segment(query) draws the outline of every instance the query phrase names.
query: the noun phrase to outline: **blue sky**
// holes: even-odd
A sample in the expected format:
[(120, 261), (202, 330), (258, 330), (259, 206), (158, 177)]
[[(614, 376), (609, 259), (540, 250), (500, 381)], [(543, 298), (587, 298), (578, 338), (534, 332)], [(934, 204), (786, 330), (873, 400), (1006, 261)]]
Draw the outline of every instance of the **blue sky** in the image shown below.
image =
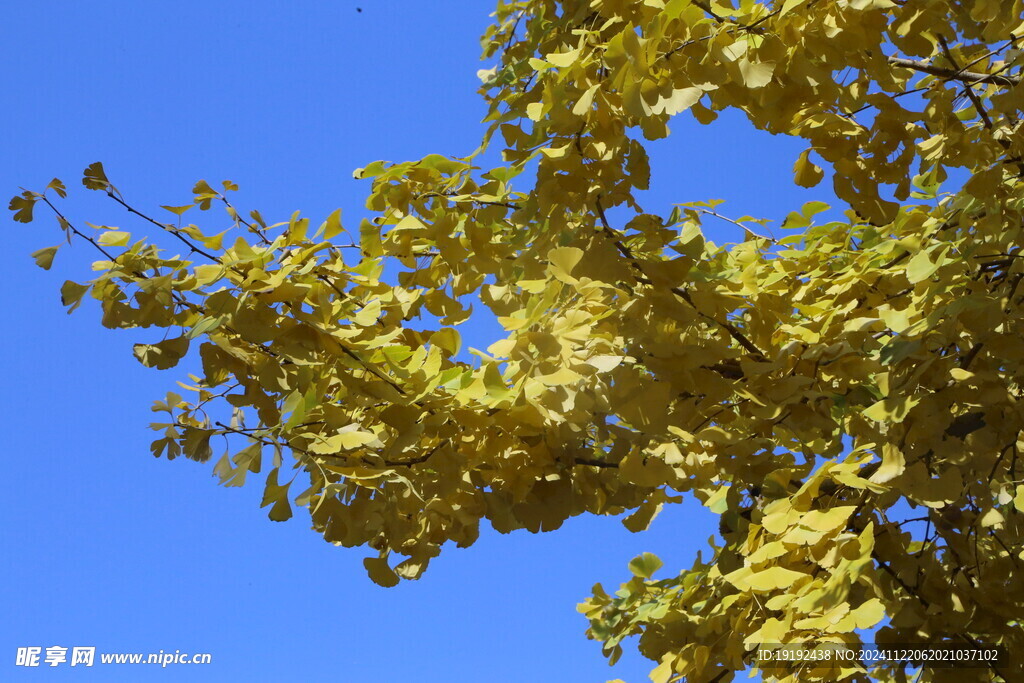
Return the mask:
[[(0, 675), (5, 680), (264, 680), (302, 678), (354, 681), (643, 681), (652, 664), (629, 649), (618, 666), (609, 669), (574, 607), (598, 580), (613, 588), (629, 576), (626, 563), (643, 550), (661, 555), (667, 573), (688, 566), (718, 525), (713, 515), (692, 502), (665, 510), (647, 533), (629, 534), (616, 519), (578, 518), (547, 535), (485, 533), (470, 550), (447, 549), (420, 581), (385, 590), (369, 582), (361, 565), (365, 550), (334, 548), (309, 531), (302, 510), (288, 523), (272, 523), (258, 506), (262, 486), (220, 489), (206, 464), (153, 459), (150, 404), (184, 378), (184, 370), (154, 371), (137, 364), (130, 349), (147, 334), (103, 329), (95, 304), (67, 316), (58, 298), (64, 279), (87, 280), (93, 255), (83, 244), (60, 250), (49, 273), (35, 267), (29, 253), (61, 241), (56, 225), (45, 218), (25, 227), (5, 217), (6, 263), (0, 274), (5, 301), (3, 413), (6, 417), (6, 502), (0, 537), (0, 597), (7, 611), (0, 628)], [(194, 181), (231, 179), (241, 186), (236, 203), (277, 222), (299, 208), (316, 222), (341, 206), (345, 225), (357, 226), (368, 185), (352, 179), (352, 170), (378, 158), (399, 161), (434, 153), (468, 155), (479, 143), (485, 106), (476, 94), (480, 36), (488, 20), (490, 3), (349, 1), (82, 3), (56, 0), (9, 12), (0, 55), (6, 94), (0, 113), (0, 185), (7, 197), (60, 176), (73, 192), (64, 205), (70, 218), (132, 229), (125, 212), (79, 184), (82, 168), (99, 159), (131, 204), (147, 208), (188, 203)], [(802, 143), (755, 132), (739, 115), (726, 115), (707, 129), (682, 116), (669, 140), (652, 144), (653, 183), (643, 202), (646, 210), (667, 214), (672, 203), (723, 197), (725, 213), (779, 218), (811, 199), (829, 199), (830, 192), (793, 187), (791, 167)], [(13, 666), (18, 646), (96, 646), (99, 652), (210, 652), (213, 665), (163, 669), (145, 666), (44, 667), (45, 673)], [(468, 345), (486, 349), (494, 329), (485, 322), (468, 324)], [(737, 238), (722, 225), (708, 225), (716, 242)]]

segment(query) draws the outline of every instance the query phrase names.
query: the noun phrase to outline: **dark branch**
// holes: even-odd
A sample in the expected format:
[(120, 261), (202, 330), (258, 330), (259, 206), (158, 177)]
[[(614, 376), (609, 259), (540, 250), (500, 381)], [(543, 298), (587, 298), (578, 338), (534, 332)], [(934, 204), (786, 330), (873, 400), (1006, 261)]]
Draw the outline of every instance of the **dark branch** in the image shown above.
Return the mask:
[(613, 463), (605, 461), (587, 458), (574, 458), (573, 465), (582, 465), (603, 468), (617, 468), (619, 467), (618, 463)]
[(1010, 87), (1016, 86), (1020, 81), (1020, 77), (996, 74), (980, 73), (936, 66), (928, 62), (906, 59), (887, 55), (887, 60), (891, 65), (918, 71), (941, 77), (948, 80), (956, 80), (968, 83), (987, 83)]
[(191, 251), (199, 254), (216, 263), (221, 263), (219, 258), (205, 251), (197, 246), (181, 234), (179, 230), (173, 226), (169, 224), (162, 223), (142, 213), (127, 203), (120, 197), (111, 191), (107, 191), (107, 195), (118, 203), (131, 213), (141, 218), (171, 234), (188, 246)]

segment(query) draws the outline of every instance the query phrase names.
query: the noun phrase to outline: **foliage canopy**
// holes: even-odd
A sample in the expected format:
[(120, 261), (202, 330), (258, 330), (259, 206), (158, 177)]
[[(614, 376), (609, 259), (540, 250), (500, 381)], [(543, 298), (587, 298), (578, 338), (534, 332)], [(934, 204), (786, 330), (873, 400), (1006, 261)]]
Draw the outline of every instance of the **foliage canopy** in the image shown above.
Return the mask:
[[(365, 219), (351, 239), (335, 211), (316, 229), (297, 213), (281, 224), (234, 208), (231, 183), (195, 185), (192, 205), (164, 207), (173, 223), (132, 206), (95, 163), (82, 180), (170, 239), (171, 251), (117, 228), (84, 229), (60, 213), (61, 181), (11, 200), (16, 220), (28, 222), (41, 204), (54, 213), (62, 230), (103, 252), (91, 283), (65, 282), (61, 300), (73, 310), (87, 294), (100, 302), (107, 328), (164, 327), (164, 340), (134, 347), (143, 365), (168, 369), (197, 346), (203, 369), (185, 397), (172, 393), (153, 408), (164, 415), (152, 453), (211, 462), (224, 485), (243, 486), (248, 473), (269, 469), (263, 502), (273, 520), (289, 519), (293, 502), (308, 509), (314, 529), (332, 543), (373, 548), (365, 569), (382, 586), (419, 576), (445, 543), (472, 544), (484, 517), (498, 530), (552, 531), (571, 515), (631, 512), (626, 527), (642, 531), (662, 506), (689, 493), (721, 516), (721, 539), (678, 576), (652, 579), (661, 562), (647, 554), (629, 564), (633, 577), (611, 596), (598, 586), (581, 609), (612, 660), (630, 634), (656, 664), (652, 680), (726, 681), (752, 664), (755, 643), (858, 642), (864, 630), (882, 625), (877, 639), (903, 642), (996, 643), (1022, 653), (1024, 465), (1022, 302), (1022, 51), (1024, 3), (1007, 0), (500, 0), (482, 47), (497, 66), (480, 74), (489, 108), (484, 144), (470, 157), (369, 164), (354, 175), (372, 181)], [(724, 247), (704, 240), (701, 221), (721, 217), (714, 202), (676, 205), (667, 216), (648, 213), (635, 200), (651, 175), (644, 141), (667, 136), (669, 118), (686, 112), (705, 125), (729, 108), (741, 110), (759, 130), (805, 139), (808, 148), (794, 160), (794, 183), (814, 187), (830, 168), (835, 193), (848, 207), (843, 220), (819, 220), (823, 202), (793, 208), (776, 240), (763, 221), (740, 217), (747, 239)], [(457, 359), (470, 295), (492, 310), (508, 334), (471, 363)], [(785, 680), (907, 680), (906, 668), (794, 665), (769, 672)], [(226, 208), (231, 228), (217, 233), (185, 222), (186, 211)], [(1022, 668), (955, 670), (955, 680), (1015, 680)], [(475, 163), (493, 145), (501, 148), (503, 164), (486, 170)], [(307, 472), (312, 485), (302, 493), (289, 488), (297, 472)], [(919, 680), (951, 680), (949, 671), (925, 668)], [(58, 247), (33, 254), (47, 269)], [(213, 452), (223, 435), (232, 446), (221, 458)]]

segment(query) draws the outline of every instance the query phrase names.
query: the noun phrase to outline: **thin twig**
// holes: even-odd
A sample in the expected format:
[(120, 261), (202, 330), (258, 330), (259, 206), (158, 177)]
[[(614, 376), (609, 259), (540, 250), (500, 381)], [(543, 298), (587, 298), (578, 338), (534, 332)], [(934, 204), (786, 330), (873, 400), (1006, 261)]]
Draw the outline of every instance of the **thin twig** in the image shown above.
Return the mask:
[(104, 255), (109, 261), (116, 262), (116, 257), (109, 253), (92, 238), (86, 235), (72, 225), (44, 194), (42, 200), (54, 213), (57, 216), (62, 227), (66, 227), (74, 234), (85, 240)]
[[(979, 97), (973, 89), (973, 84), (968, 84), (965, 89), (967, 95), (971, 100), (975, 108), (985, 127), (990, 130), (994, 127)], [(965, 73), (964, 68), (959, 68), (945, 39), (940, 33), (937, 38), (942, 49), (948, 61), (957, 69), (956, 73), (961, 75)]]
[(118, 203), (131, 213), (140, 217), (174, 236), (188, 246), (191, 251), (199, 254), (216, 263), (223, 265), (220, 259), (212, 254), (201, 249), (181, 234), (180, 230), (169, 224), (162, 223), (142, 213), (128, 204), (120, 197), (111, 191), (107, 191), (107, 195)]

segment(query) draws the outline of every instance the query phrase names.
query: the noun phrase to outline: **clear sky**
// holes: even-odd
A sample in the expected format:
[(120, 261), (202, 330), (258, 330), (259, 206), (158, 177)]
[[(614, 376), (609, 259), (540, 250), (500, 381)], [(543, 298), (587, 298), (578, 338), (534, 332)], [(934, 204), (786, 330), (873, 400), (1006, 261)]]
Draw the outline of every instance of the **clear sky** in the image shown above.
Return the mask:
[[(18, 225), (3, 217), (8, 244), (0, 274), (6, 320), (0, 346), (6, 387), (0, 396), (7, 429), (0, 569), (0, 680), (147, 680), (532, 681), (642, 681), (653, 664), (629, 649), (618, 666), (609, 669), (575, 607), (599, 580), (612, 589), (629, 577), (627, 561), (646, 550), (665, 559), (663, 573), (688, 567), (718, 525), (714, 516), (693, 501), (665, 510), (646, 533), (630, 534), (615, 518), (575, 518), (555, 533), (500, 535), (487, 528), (471, 549), (447, 548), (420, 580), (385, 590), (368, 581), (361, 564), (366, 550), (334, 548), (310, 530), (304, 510), (285, 523), (272, 523), (258, 506), (262, 487), (257, 479), (244, 489), (217, 487), (209, 465), (151, 457), (151, 402), (173, 389), (186, 370), (146, 370), (131, 355), (132, 343), (153, 338), (145, 332), (103, 329), (94, 301), (67, 317), (58, 297), (64, 279), (88, 280), (93, 256), (84, 244), (60, 250), (49, 273), (35, 267), (29, 253), (61, 241), (52, 219)], [(0, 187), (7, 197), (60, 176), (73, 192), (64, 205), (70, 218), (138, 230), (124, 211), (79, 185), (82, 169), (97, 160), (133, 205), (187, 204), (194, 181), (231, 179), (241, 186), (236, 203), (277, 222), (299, 208), (316, 223), (339, 206), (346, 225), (357, 226), (368, 184), (352, 180), (352, 170), (376, 159), (408, 160), (432, 153), (467, 155), (479, 144), (485, 107), (476, 92), (480, 34), (487, 24), (490, 2), (345, 0), (303, 2), (156, 0), (135, 3), (51, 1), (9, 8), (0, 53), (5, 103), (0, 109)], [(725, 198), (724, 212), (777, 218), (828, 191), (794, 188), (791, 169), (801, 143), (756, 132), (737, 114), (704, 129), (683, 114), (669, 140), (652, 144), (654, 184), (643, 200), (646, 210), (667, 214), (672, 202)], [(27, 669), (15, 666), (17, 647), (95, 646), (98, 652), (209, 652), (214, 663), (204, 666), (105, 665)], [(494, 340), (492, 324), (469, 322), (468, 343), (483, 349)], [(708, 226), (716, 242), (739, 237), (724, 226)]]

